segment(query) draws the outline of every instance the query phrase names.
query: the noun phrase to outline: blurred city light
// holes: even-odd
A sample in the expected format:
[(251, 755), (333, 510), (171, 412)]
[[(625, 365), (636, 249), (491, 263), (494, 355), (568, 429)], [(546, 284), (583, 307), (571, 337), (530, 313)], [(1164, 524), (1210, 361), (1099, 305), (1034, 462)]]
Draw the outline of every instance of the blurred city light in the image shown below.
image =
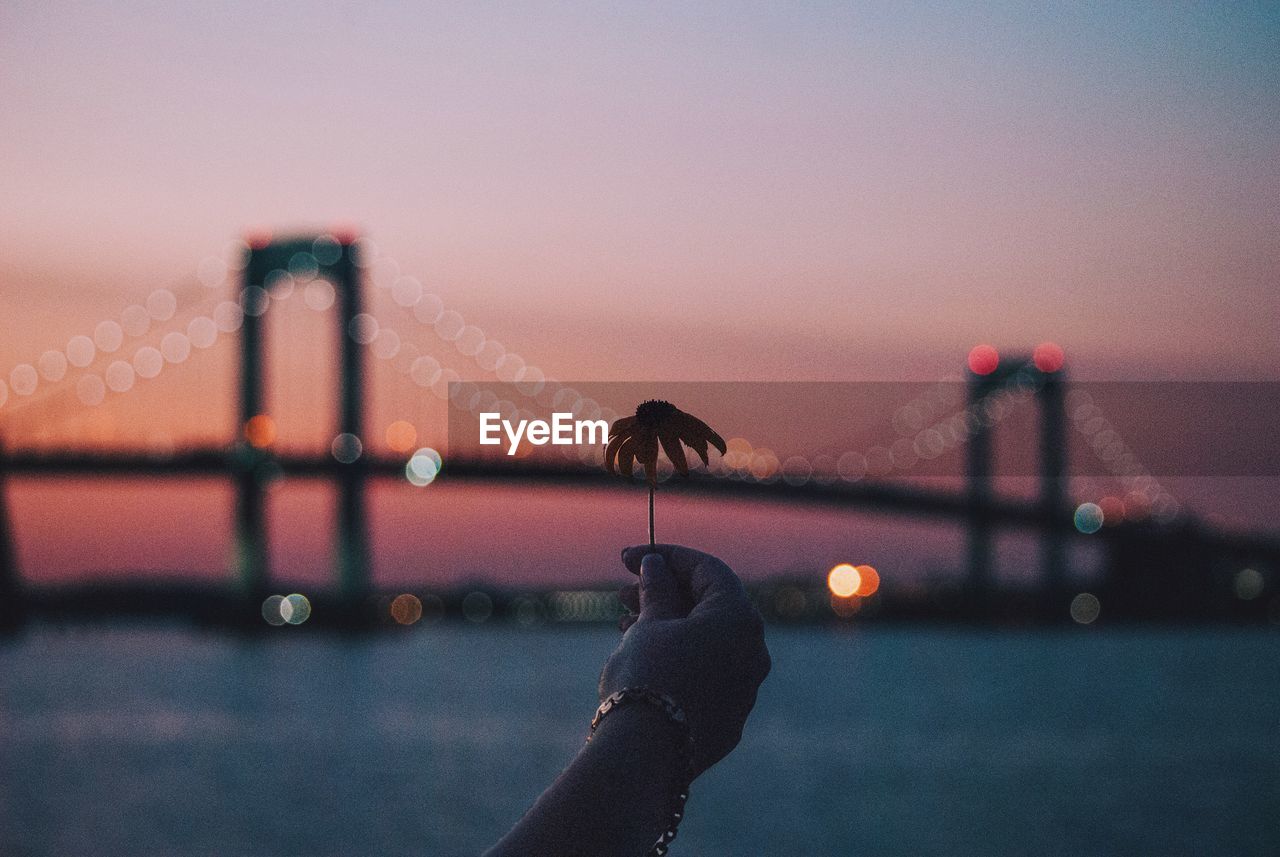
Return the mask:
[(412, 484), (418, 487), (424, 487), (434, 481), (439, 472), (442, 465), (442, 456), (435, 450), (427, 446), (416, 451), (407, 463), (405, 471), (407, 480)]
[(417, 440), (417, 429), (410, 423), (403, 420), (396, 420), (389, 425), (386, 431), (385, 438), (388, 447), (396, 453), (407, 453), (413, 448)]
[(311, 604), (305, 595), (295, 593), (284, 597), (279, 605), (279, 614), (283, 621), (293, 625), (301, 625), (311, 616)]
[(244, 436), (247, 442), (252, 446), (260, 449), (268, 447), (274, 443), (277, 437), (277, 428), (275, 422), (271, 417), (264, 414), (259, 414), (249, 419), (244, 426)]
[(284, 601), (284, 597), (279, 595), (273, 595), (266, 598), (263, 603), (261, 609), (261, 613), (264, 620), (269, 624), (275, 626), (279, 626), (285, 624), (286, 620), (283, 616), (281, 608)]
[(406, 593), (395, 596), (390, 605), (390, 614), (393, 620), (401, 625), (411, 625), (419, 621), (423, 615), (423, 606), (421, 600), (413, 594)]
[(873, 566), (863, 564), (856, 567), (858, 573), (860, 578), (860, 582), (856, 590), (855, 594), (863, 598), (868, 597), (874, 594), (878, 591), (880, 584), (880, 575)]
[(1095, 621), (1100, 614), (1100, 603), (1098, 598), (1090, 593), (1085, 592), (1075, 596), (1070, 603), (1070, 614), (1072, 619), (1079, 624), (1089, 624)]
[(848, 598), (857, 594), (862, 583), (861, 573), (857, 567), (847, 563), (842, 563), (833, 567), (828, 574), (827, 579), (828, 588), (832, 594), (840, 598)]
[(1043, 342), (1035, 347), (1033, 351), (1033, 362), (1037, 369), (1045, 373), (1053, 373), (1058, 371), (1062, 368), (1064, 361), (1064, 352), (1060, 346), (1052, 342)]
[(1086, 502), (1079, 505), (1074, 514), (1074, 525), (1079, 532), (1086, 534), (1092, 534), (1098, 532), (1103, 525), (1105, 518), (1103, 510), (1097, 503)]
[(331, 453), (338, 462), (349, 465), (359, 459), (363, 452), (363, 446), (361, 440), (353, 434), (344, 432), (336, 436), (331, 445)]
[(999, 353), (994, 347), (988, 344), (979, 344), (969, 351), (967, 363), (970, 370), (973, 374), (981, 376), (989, 375), (997, 370), (999, 363)]
[(461, 604), (464, 617), (471, 622), (479, 624), (486, 622), (491, 617), (493, 610), (493, 602), (488, 594), (478, 591), (473, 591), (464, 597)]
[(1237, 597), (1242, 600), (1254, 600), (1261, 596), (1265, 588), (1265, 579), (1259, 571), (1253, 568), (1244, 568), (1235, 575), (1233, 582), (1233, 589)]

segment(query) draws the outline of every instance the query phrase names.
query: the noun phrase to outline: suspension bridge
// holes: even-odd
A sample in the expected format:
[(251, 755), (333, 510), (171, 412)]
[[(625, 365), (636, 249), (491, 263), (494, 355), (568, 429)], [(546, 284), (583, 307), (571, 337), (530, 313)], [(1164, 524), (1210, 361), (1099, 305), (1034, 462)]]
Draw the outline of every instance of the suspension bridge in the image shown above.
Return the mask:
[[(332, 483), (337, 497), (333, 534), (333, 587), (318, 596), (331, 620), (344, 625), (367, 624), (373, 595), (367, 493), (372, 480), (405, 479), (406, 457), (364, 449), (368, 403), (366, 351), (378, 345), (367, 329), (378, 325), (365, 309), (364, 281), (369, 266), (358, 240), (310, 235), (249, 240), (236, 271), (238, 300), (201, 319), (200, 331), (213, 326), (236, 335), (238, 388), (236, 407), (241, 436), (231, 443), (209, 443), (176, 450), (47, 447), (23, 442), (11, 417), (0, 409), (0, 624), (12, 630), (33, 615), (194, 610), (243, 625), (271, 590), (273, 580), (267, 534), (266, 487), (276, 475)], [(1004, 357), (987, 365), (970, 364), (958, 443), (965, 444), (965, 487), (957, 491), (924, 488), (885, 480), (728, 478), (723, 474), (696, 473), (685, 490), (710, 496), (956, 522), (965, 528), (967, 549), (960, 615), (981, 620), (1016, 610), (1020, 616), (1044, 619), (1059, 616), (1069, 588), (1066, 544), (1081, 535), (1067, 491), (1067, 375), (1060, 356), (1047, 361), (1036, 355)], [(38, 586), (24, 578), (5, 492), (7, 478), (169, 479), (218, 478), (234, 486), (234, 583), (192, 599), (185, 590), (138, 582), (95, 588), (92, 595)], [(1250, 565), (1280, 569), (1280, 542), (1268, 536), (1220, 532), (1185, 513), (1167, 519), (1127, 521), (1095, 532), (1107, 551), (1103, 594), (1115, 616), (1161, 619), (1257, 618), (1257, 604), (1242, 605), (1224, 595), (1224, 572)], [(252, 427), (269, 417), (264, 392), (268, 309), (281, 292), (294, 289), (299, 267), (305, 281), (323, 286), (306, 298), (317, 309), (333, 308), (338, 371), (331, 454), (290, 451), (254, 435)], [(1038, 491), (1035, 500), (1001, 497), (993, 489), (994, 405), (1011, 390), (1022, 390), (1038, 407)], [(444, 482), (624, 488), (625, 484), (583, 461), (497, 460), (452, 455), (436, 477)], [(1006, 528), (1035, 534), (1040, 546), (1039, 586), (1030, 607), (1021, 594), (1013, 601), (993, 583), (993, 543)], [(193, 345), (203, 347), (193, 321), (186, 337), (165, 335), (155, 356), (140, 349), (124, 378), (82, 376), (76, 390), (81, 404), (93, 405), (109, 390), (127, 391), (134, 375), (147, 378), (169, 363), (181, 364)], [(36, 370), (11, 373), (15, 404), (43, 377), (66, 387), (65, 369), (86, 364), (69, 345), (65, 359), (49, 358)], [(420, 313), (421, 290), (408, 284), (396, 301), (437, 326), (445, 314), (440, 306)], [(418, 357), (409, 371), (426, 364), (429, 384), (439, 386), (455, 380), (428, 357)], [(897, 614), (923, 618), (929, 608), (897, 604)], [(533, 369), (522, 363), (503, 380), (516, 382)], [(43, 419), (34, 396), (25, 423)], [(66, 414), (65, 396), (51, 400)], [(153, 317), (169, 315), (162, 305)]]

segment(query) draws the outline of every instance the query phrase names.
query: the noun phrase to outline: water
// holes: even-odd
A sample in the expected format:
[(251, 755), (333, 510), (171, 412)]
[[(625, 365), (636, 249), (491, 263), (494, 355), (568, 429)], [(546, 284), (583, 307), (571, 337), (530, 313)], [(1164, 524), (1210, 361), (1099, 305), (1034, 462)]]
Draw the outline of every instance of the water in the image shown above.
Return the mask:
[[(616, 635), (603, 629), (435, 628), (358, 640), (284, 630), (263, 640), (166, 629), (39, 630), (0, 645), (0, 855), (461, 855), (479, 853), (516, 819), (578, 747), (595, 703), (595, 676)], [(1261, 631), (1082, 631), (988, 633), (924, 629), (769, 629), (775, 667), (739, 751), (695, 783), (675, 855), (773, 855), (1280, 854), (1280, 635)]]

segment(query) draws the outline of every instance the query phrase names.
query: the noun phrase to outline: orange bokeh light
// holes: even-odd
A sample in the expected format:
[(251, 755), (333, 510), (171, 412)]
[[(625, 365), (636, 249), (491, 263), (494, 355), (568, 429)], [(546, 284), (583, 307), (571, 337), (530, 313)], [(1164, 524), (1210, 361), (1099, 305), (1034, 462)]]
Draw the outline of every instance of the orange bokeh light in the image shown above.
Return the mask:
[(1124, 502), (1121, 498), (1113, 496), (1106, 496), (1098, 501), (1098, 505), (1101, 509), (1103, 513), (1103, 520), (1105, 525), (1112, 526), (1123, 521), (1126, 515), (1126, 507)]
[(244, 436), (247, 442), (252, 446), (259, 449), (268, 447), (274, 443), (277, 437), (277, 428), (273, 419), (265, 414), (259, 414), (248, 420), (244, 427)]
[(999, 364), (999, 355), (997, 350), (989, 344), (979, 344), (970, 351), (968, 357), (968, 367), (974, 374), (982, 376), (989, 375), (997, 369)]
[(415, 448), (417, 440), (417, 431), (413, 425), (403, 420), (398, 420), (391, 423), (388, 427), (385, 434), (386, 443), (390, 449), (398, 453), (407, 453)]
[(842, 563), (833, 567), (828, 574), (827, 583), (831, 593), (840, 598), (848, 598), (857, 594), (862, 582), (860, 571), (852, 565), (847, 563)]
[(868, 597), (874, 594), (878, 589), (880, 585), (880, 576), (874, 567), (867, 565), (860, 565), (855, 568), (860, 578), (860, 583), (856, 591), (856, 595), (864, 597)]
[(422, 619), (423, 609), (420, 599), (414, 595), (406, 593), (397, 596), (390, 604), (390, 614), (395, 621), (402, 625), (411, 625)]
[(1060, 346), (1052, 342), (1042, 342), (1033, 349), (1033, 362), (1037, 369), (1045, 373), (1053, 373), (1058, 371), (1062, 368), (1064, 361), (1064, 352)]

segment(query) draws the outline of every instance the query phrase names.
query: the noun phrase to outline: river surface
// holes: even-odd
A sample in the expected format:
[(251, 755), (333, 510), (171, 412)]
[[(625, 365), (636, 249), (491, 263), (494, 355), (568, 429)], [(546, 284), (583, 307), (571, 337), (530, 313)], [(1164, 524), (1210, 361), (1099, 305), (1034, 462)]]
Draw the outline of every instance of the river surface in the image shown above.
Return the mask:
[[(287, 629), (255, 639), (170, 628), (37, 629), (0, 644), (0, 855), (466, 855), (479, 853), (505, 830), (564, 765), (581, 741), (595, 703), (595, 677), (617, 634), (604, 628), (512, 628), (439, 625), (366, 639)], [(1280, 853), (1280, 635), (1268, 630), (1202, 631), (1090, 629), (1026, 632), (844, 628), (768, 629), (775, 665), (738, 751), (695, 783), (675, 855), (1259, 855)]]

